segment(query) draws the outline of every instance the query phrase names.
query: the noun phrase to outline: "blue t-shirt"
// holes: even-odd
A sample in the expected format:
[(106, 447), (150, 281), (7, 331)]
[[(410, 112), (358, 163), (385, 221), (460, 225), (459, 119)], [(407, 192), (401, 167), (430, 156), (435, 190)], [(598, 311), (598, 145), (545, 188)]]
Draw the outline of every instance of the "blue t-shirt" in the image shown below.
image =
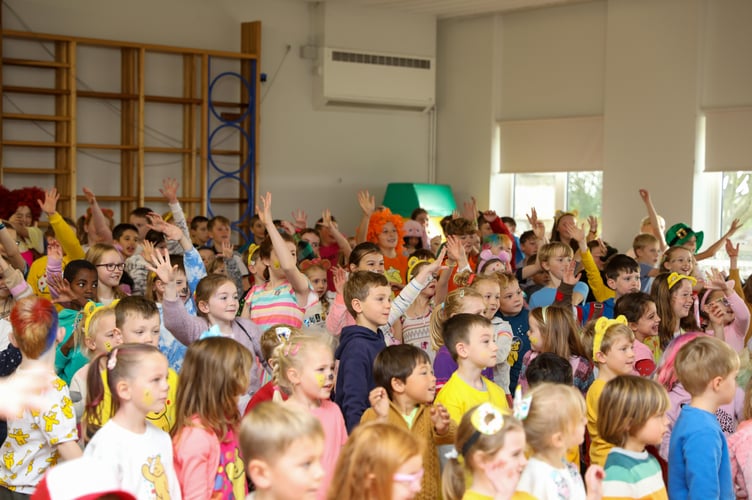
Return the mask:
[[(555, 300), (557, 288), (545, 287), (532, 294), (529, 301), (530, 310), (536, 307), (545, 307), (553, 304)], [(589, 291), (588, 286), (581, 282), (578, 282), (574, 288), (574, 292), (576, 292), (587, 298)]]

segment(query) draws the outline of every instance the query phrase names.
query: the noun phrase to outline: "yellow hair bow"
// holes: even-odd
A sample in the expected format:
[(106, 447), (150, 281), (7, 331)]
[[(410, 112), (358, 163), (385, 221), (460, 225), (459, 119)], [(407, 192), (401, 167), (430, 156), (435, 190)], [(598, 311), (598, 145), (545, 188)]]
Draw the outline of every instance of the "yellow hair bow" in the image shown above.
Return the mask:
[(610, 326), (620, 324), (628, 327), (628, 322), (625, 316), (621, 315), (616, 318), (612, 319), (601, 317), (595, 322), (595, 332), (593, 342), (593, 358), (595, 359), (597, 353), (601, 352), (601, 345), (606, 332)]
[(256, 252), (260, 247), (257, 243), (253, 243), (249, 245), (248, 250), (248, 264), (249, 266), (253, 265), (254, 259), (253, 261), (253, 257)]
[(93, 301), (89, 301), (84, 307), (83, 311), (85, 316), (84, 325), (84, 334), (88, 339), (90, 335), (89, 329), (91, 320), (96, 313), (101, 310), (112, 309), (116, 306), (120, 299), (114, 299), (110, 304), (106, 305), (97, 304), (97, 303)]
[(424, 263), (431, 263), (435, 261), (435, 259), (420, 259), (417, 257), (411, 257), (408, 261), (407, 273), (407, 277), (408, 283), (413, 277), (413, 271), (415, 267), (419, 264)]
[(667, 281), (668, 289), (670, 289), (683, 279), (687, 279), (691, 282), (693, 287), (698, 283), (695, 277), (680, 274), (676, 272), (673, 272), (668, 276)]

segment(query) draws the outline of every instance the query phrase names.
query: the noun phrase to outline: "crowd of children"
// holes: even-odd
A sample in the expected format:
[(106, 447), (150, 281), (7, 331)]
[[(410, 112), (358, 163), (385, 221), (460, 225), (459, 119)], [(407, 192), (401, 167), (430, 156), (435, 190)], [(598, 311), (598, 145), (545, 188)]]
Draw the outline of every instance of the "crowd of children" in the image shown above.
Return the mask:
[[(729, 241), (739, 222), (701, 254), (703, 235), (680, 223), (665, 230), (646, 190), (639, 192), (648, 213), (630, 251), (621, 253), (598, 238), (598, 220), (588, 216), (589, 233), (574, 212), (557, 213), (549, 238), (534, 209), (527, 218), (531, 228), (517, 237), (515, 221), (466, 202), (464, 211), (442, 218), (442, 234), (429, 234), (428, 211), (418, 208), (406, 219), (377, 204), (368, 191), (357, 193), (362, 219), (349, 240), (327, 209), (311, 227), (304, 212), (295, 209), (292, 222), (273, 219), (271, 193), (260, 197), (258, 213), (249, 221), (251, 240), (236, 248), (231, 243), (231, 222), (222, 216), (185, 218), (174, 179), (165, 179), (161, 191), (170, 209), (169, 218), (142, 206), (117, 226), (89, 189), (84, 190), (89, 207), (78, 225), (57, 213), (57, 190), (33, 189), (0, 216), (0, 377), (0, 443), (0, 499), (100, 497), (116, 491), (120, 498), (156, 499), (353, 500), (426, 500), (747, 498), (752, 490), (752, 387), (749, 349), (752, 303), (737, 268), (738, 246)], [(730, 268), (701, 271), (697, 263), (725, 246)]]

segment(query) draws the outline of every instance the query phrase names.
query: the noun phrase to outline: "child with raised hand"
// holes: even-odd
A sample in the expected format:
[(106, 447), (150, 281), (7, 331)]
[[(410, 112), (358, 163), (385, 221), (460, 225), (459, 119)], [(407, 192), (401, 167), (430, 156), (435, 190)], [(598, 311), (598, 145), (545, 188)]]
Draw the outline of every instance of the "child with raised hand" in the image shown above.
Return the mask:
[[(696, 323), (692, 309), (695, 303), (695, 297), (692, 292), (692, 288), (698, 281), (692, 276), (672, 272), (670, 273), (662, 273), (655, 277), (651, 291), (651, 296), (655, 302), (657, 313), (661, 319), (659, 326), (659, 334), (656, 340), (658, 344), (652, 351), (657, 354), (656, 358), (660, 358), (660, 354), (665, 350), (669, 342), (675, 337), (689, 331), (700, 331), (700, 327)], [(652, 349), (650, 339), (646, 339)]]
[[(525, 432), (521, 423), (507, 412), (489, 403), (484, 403), (466, 412), (458, 427), (455, 447), (445, 467), (442, 478), (444, 499), (453, 500), (507, 500), (513, 498), (520, 476), (527, 463), (525, 455)], [(471, 476), (471, 482), (466, 481), (467, 476)]]
[(587, 404), (587, 428), (591, 439), (590, 450), (590, 463), (600, 465), (604, 464), (609, 450), (613, 443), (606, 441), (598, 432), (598, 409), (600, 405), (599, 401), (605, 385), (611, 380), (618, 376), (631, 374), (634, 368), (633, 333), (627, 325), (626, 317), (621, 316), (612, 320), (602, 317), (586, 330), (585, 341), (592, 346), (592, 357), (598, 368), (598, 375), (587, 392), (586, 400)]
[(269, 278), (266, 283), (254, 285), (246, 296), (242, 317), (252, 320), (263, 330), (272, 324), (284, 323), (297, 328), (302, 326), (305, 311), (317, 298), (307, 277), (297, 268), (296, 253), (296, 245), (290, 236), (280, 234), (273, 221), (271, 210), (272, 197), (270, 192), (260, 199), (260, 209), (258, 214), (265, 226), (269, 236), (261, 244), (260, 257), (267, 269), (263, 274)]
[[(95, 302), (90, 302), (83, 308), (83, 315), (80, 319), (75, 331), (75, 343), (87, 359), (92, 359), (109, 352), (124, 342), (121, 333), (116, 327), (115, 303), (108, 306), (97, 306)], [(86, 382), (89, 369), (91, 365), (87, 363), (77, 371), (71, 379), (70, 390), (77, 421), (81, 420), (85, 406), (87, 391), (87, 386)]]
[[(414, 301), (423, 289), (433, 280), (433, 276), (443, 269), (441, 264), (446, 253), (442, 251), (434, 262), (419, 269), (415, 276), (400, 292), (394, 299), (391, 304), (390, 312), (385, 324), (378, 326), (385, 327), (391, 327)], [(344, 327), (355, 324), (355, 320), (347, 309), (343, 294), (346, 275), (344, 270), (337, 268), (333, 274), (333, 280), (336, 291), (336, 297), (330, 308), (326, 321), (327, 330), (334, 336), (338, 336)], [(350, 274), (359, 271), (368, 271), (384, 275), (384, 257), (377, 245), (368, 241), (355, 246), (350, 253), (348, 266)]]
[(318, 498), (325, 498), (340, 451), (347, 439), (347, 431), (342, 413), (337, 405), (330, 400), (331, 394), (334, 387), (334, 359), (330, 337), (320, 334), (300, 333), (290, 335), (289, 339), (277, 347), (274, 352), (274, 378), (278, 385), (290, 396), (285, 404), (313, 414), (323, 424), (325, 445), (322, 460), (325, 475), (319, 490)]
[[(434, 373), (437, 379), (436, 388), (438, 392), (457, 369), (457, 365), (444, 341), (444, 326), (447, 320), (459, 314), (468, 314), (481, 315), (485, 308), (483, 297), (476, 290), (461, 288), (453, 291), (448, 294), (444, 303), (439, 307), (435, 308), (431, 315), (430, 322), (430, 337), (431, 347), (435, 352), (433, 364)], [(493, 367), (487, 367), (482, 371), (483, 377), (493, 380)]]
[(531, 397), (529, 412), (524, 420), (525, 436), (532, 453), (518, 483), (517, 494), (524, 493), (540, 500), (552, 500), (565, 498), (572, 500), (593, 500), (600, 499), (602, 494), (601, 488), (604, 475), (602, 466), (591, 465), (582, 479), (578, 466), (566, 460), (567, 450), (582, 444), (585, 435), (586, 413), (585, 401), (580, 392), (573, 387), (560, 384), (543, 383), (528, 391), (527, 396)]
[[(541, 247), (538, 253), (538, 261), (540, 265), (550, 276), (550, 281), (548, 286), (533, 293), (529, 300), (529, 308), (542, 307), (553, 304), (555, 300), (557, 288), (561, 282), (566, 271), (569, 267), (572, 261), (574, 256), (572, 248), (568, 245), (559, 241), (554, 241)], [(573, 305), (578, 305), (585, 300), (589, 292), (588, 286), (581, 282), (575, 284), (572, 300)]]
[(740, 364), (739, 356), (730, 346), (720, 339), (708, 336), (700, 336), (683, 346), (676, 355), (675, 368), (680, 382), (691, 396), (689, 404), (683, 406), (671, 435), (669, 450), (667, 487), (670, 498), (710, 498), (729, 499), (734, 498), (734, 492), (727, 441), (715, 415), (720, 406), (732, 402), (736, 392), (736, 379)]
[(735, 493), (737, 498), (748, 498), (752, 492), (752, 380), (746, 386), (744, 402), (743, 415), (744, 421), (740, 423), (735, 433), (728, 437), (728, 444), (730, 456)]
[(410, 433), (403, 429), (388, 423), (378, 422), (371, 422), (357, 427), (351, 435), (340, 456), (333, 482), (329, 490), (328, 500), (412, 500), (420, 491), (422, 478), (424, 474), (420, 441)]
[[(449, 273), (441, 273), (438, 281), (434, 278), (427, 284), (401, 317), (392, 326), (392, 331), (394, 336), (402, 339), (402, 342), (422, 349), (429, 356), (432, 366), (435, 356), (435, 351), (431, 348), (430, 333), (431, 315), (437, 304), (441, 304), (446, 296)], [(412, 280), (422, 268), (428, 265), (435, 260), (422, 260), (416, 257), (409, 257), (407, 274), (408, 280)]]
[(733, 282), (725, 280), (724, 276), (715, 268), (706, 274), (705, 288), (701, 293), (699, 307), (701, 316), (707, 318), (708, 324), (705, 328), (707, 332), (725, 341), (739, 353), (744, 349), (744, 341), (750, 322), (750, 314), (743, 300), (735, 291)]
[(247, 496), (246, 500), (316, 500), (324, 475), (321, 459), (324, 448), (324, 434), (319, 420), (309, 413), (300, 411), (290, 406), (272, 402), (265, 402), (258, 405), (242, 419), (240, 426), (240, 440), (241, 454), (245, 461), (246, 472), (256, 490)]
[[(64, 332), (58, 325), (58, 316), (53, 304), (43, 298), (33, 296), (22, 299), (15, 304), (9, 318), (13, 329), (10, 340), (21, 352), (22, 360), (15, 372), (20, 375), (33, 371), (35, 377), (46, 378), (45, 388), (37, 402), (39, 406), (33, 410), (25, 409), (7, 420), (7, 437), (2, 447), (4, 460), (0, 463), (0, 494), (3, 498), (19, 498), (31, 495), (47, 469), (61, 459), (68, 460), (80, 457), (81, 451), (76, 442), (78, 436), (73, 409), (67, 386), (62, 380), (56, 377), (53, 369), (55, 344), (61, 340)], [(10, 399), (21, 399), (14, 394)]]
[(458, 366), (456, 370), (437, 395), (436, 402), (445, 406), (454, 422), (458, 423), (469, 409), (484, 402), (490, 402), (501, 408), (508, 408), (507, 398), (502, 388), (482, 375), (483, 368), (495, 366), (497, 348), (493, 338), (493, 331), (490, 321), (479, 315), (462, 313), (454, 316), (445, 323), (443, 330), (444, 342)]
[(654, 353), (647, 344), (647, 340), (658, 336), (661, 319), (657, 312), (656, 305), (650, 295), (642, 292), (637, 292), (624, 295), (617, 300), (614, 309), (614, 315), (623, 316), (627, 319), (629, 327), (632, 331), (635, 339), (633, 344), (634, 358), (634, 370), (638, 375), (646, 377), (652, 375), (656, 367)]
[(246, 494), (245, 467), (240, 453), (237, 433), (240, 420), (238, 408), (238, 398), (246, 393), (249, 382), (249, 372), (254, 360), (249, 352), (232, 339), (220, 337), (210, 337), (193, 342), (187, 351), (177, 391), (176, 412), (176, 422), (173, 432), (174, 466), (184, 499), (204, 499), (212, 497), (242, 499)]
[(199, 281), (194, 296), (197, 309), (197, 316), (190, 315), (178, 294), (177, 279), (177, 269), (170, 264), (169, 256), (156, 252), (153, 257), (154, 267), (149, 268), (166, 284), (162, 304), (165, 327), (182, 343), (187, 346), (205, 335), (219, 335), (232, 338), (247, 349), (258, 358), (251, 368), (248, 393), (250, 397), (262, 386), (262, 373), (266, 368), (260, 363), (265, 363), (259, 343), (261, 332), (257, 325), (248, 319), (236, 317), (239, 305), (237, 290), (233, 281), (228, 277), (221, 275), (209, 275)]
[(90, 457), (113, 468), (121, 481), (111, 486), (129, 493), (138, 498), (180, 498), (181, 491), (173, 466), (173, 451), (169, 435), (146, 420), (148, 413), (162, 411), (168, 396), (169, 385), (167, 379), (168, 365), (166, 359), (155, 346), (146, 344), (123, 344), (106, 354), (102, 354), (92, 361), (94, 367), (101, 367), (107, 371), (106, 380), (95, 369), (89, 370), (87, 412), (97, 407), (105, 392), (103, 380), (106, 381), (113, 396), (111, 401), (113, 417), (95, 434), (85, 449), (84, 456)]
[(332, 264), (329, 260), (318, 258), (307, 260), (303, 260), (299, 265), (300, 269), (310, 281), (314, 293), (318, 299), (315, 303), (306, 308), (303, 321), (303, 325), (310, 328), (326, 329), (326, 318), (328, 314), (330, 305), (337, 295), (333, 292), (328, 291), (328, 280), (327, 276)]
[[(672, 407), (667, 411), (668, 425), (667, 431), (659, 448), (659, 456), (668, 461), (670, 439), (672, 431), (681, 411), (682, 407), (690, 402), (691, 396), (679, 380), (676, 368), (676, 357), (680, 349), (695, 338), (707, 336), (700, 332), (691, 332), (680, 335), (673, 340), (666, 349), (656, 371), (656, 379), (668, 392)], [(727, 437), (735, 433), (737, 421), (742, 419), (743, 392), (738, 390), (733, 402), (721, 405), (715, 413), (721, 429)]]
[(667, 421), (665, 415), (670, 403), (665, 389), (655, 381), (636, 376), (624, 375), (618, 376), (607, 383), (601, 395), (598, 413), (598, 433), (606, 441), (615, 445), (609, 452), (604, 466), (605, 476), (603, 483), (603, 498), (616, 500), (627, 499), (668, 499), (660, 465), (645, 447), (659, 445), (666, 430)]
[(531, 350), (524, 355), (522, 371), (518, 380), (524, 391), (527, 387), (525, 371), (530, 362), (540, 353), (547, 352), (552, 352), (568, 360), (572, 366), (574, 385), (582, 394), (586, 394), (594, 379), (593, 366), (580, 338), (579, 328), (570, 309), (556, 306), (545, 306), (547, 307), (531, 309), (529, 316), (529, 329), (528, 334)]
[(120, 288), (120, 280), (123, 274), (125, 267), (122, 255), (111, 245), (102, 243), (98, 243), (89, 248), (86, 254), (86, 260), (94, 264), (97, 269), (98, 278), (97, 301), (107, 305), (114, 300), (128, 296)]
[(362, 416), (361, 424), (377, 419), (405, 429), (418, 438), (421, 443), (424, 472), (420, 492), (416, 498), (423, 499), (434, 499), (440, 497), (441, 487), (440, 469), (437, 445), (454, 443), (456, 426), (451, 420), (447, 411), (441, 404), (432, 405), (435, 395), (435, 381), (428, 356), (424, 351), (412, 345), (403, 344), (388, 347), (378, 354), (374, 362), (374, 379), (377, 386), (369, 395), (371, 406)]

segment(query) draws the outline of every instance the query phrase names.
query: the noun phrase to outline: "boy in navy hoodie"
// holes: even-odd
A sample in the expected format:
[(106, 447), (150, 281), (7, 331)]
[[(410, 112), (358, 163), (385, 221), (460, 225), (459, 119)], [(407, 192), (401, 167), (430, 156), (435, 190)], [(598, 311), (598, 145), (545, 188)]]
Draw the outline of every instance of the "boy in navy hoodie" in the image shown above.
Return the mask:
[(348, 432), (352, 431), (359, 423), (362, 415), (369, 406), (369, 393), (375, 386), (373, 375), (373, 363), (378, 353), (386, 347), (383, 335), (378, 326), (387, 324), (391, 305), (391, 289), (385, 275), (367, 271), (358, 271), (351, 274), (345, 285), (343, 293), (346, 307), (356, 320), (356, 325), (343, 328), (340, 337), (340, 343), (335, 353), (335, 357), (339, 362), (335, 392), (335, 401), (341, 408)]

